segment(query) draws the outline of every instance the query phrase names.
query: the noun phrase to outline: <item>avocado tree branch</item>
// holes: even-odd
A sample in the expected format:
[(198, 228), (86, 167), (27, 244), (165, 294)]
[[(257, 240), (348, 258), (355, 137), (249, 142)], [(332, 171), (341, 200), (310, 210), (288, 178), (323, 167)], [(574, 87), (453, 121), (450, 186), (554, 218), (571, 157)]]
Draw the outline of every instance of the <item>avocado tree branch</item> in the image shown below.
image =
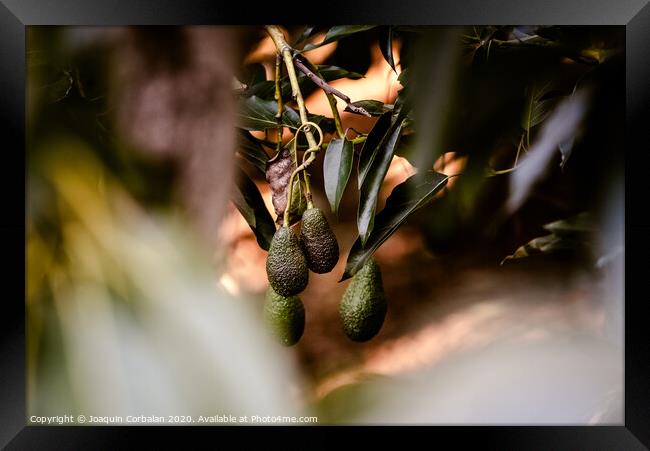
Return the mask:
[[(277, 50), (283, 57), (292, 90), (292, 97), (297, 101), (301, 123), (304, 124), (308, 122), (307, 112), (302, 94), (300, 90), (290, 46), (288, 45), (282, 32), (276, 25), (270, 25), (265, 27), (274, 42)], [(307, 127), (305, 130), (305, 134), (310, 147), (316, 147), (316, 141), (311, 130)]]
[[(276, 25), (268, 25), (264, 27), (273, 41), (279, 54), (281, 54), (284, 61), (292, 90), (292, 96), (298, 105), (300, 119), (302, 126), (305, 126), (304, 132), (310, 148), (319, 147), (308, 124), (308, 116), (304, 100), (300, 89), (292, 55), (292, 49), (287, 43), (281, 30)], [(305, 189), (308, 206), (312, 203), (309, 185), (309, 174), (304, 170), (303, 175), (305, 182)], [(291, 193), (291, 184), (288, 192)], [(295, 138), (297, 141), (297, 132)]]
[[(307, 174), (306, 170), (316, 157), (316, 153), (320, 150), (323, 140), (323, 133), (319, 126), (312, 122), (305, 122), (297, 129), (293, 140), (294, 156), (297, 152), (297, 146), (298, 136), (301, 131), (310, 130), (310, 126), (313, 126), (319, 133), (320, 138), (317, 144), (307, 149), (303, 155), (303, 161), (301, 165), (296, 167), (289, 178), (287, 196), (287, 206), (284, 213), (284, 223), (289, 224), (289, 207), (292, 203), (293, 185), (293, 178), (303, 170), (303, 174)], [(307, 204), (308, 208), (313, 208), (313, 205), (310, 193), (308, 191), (307, 200)], [(305, 177), (306, 190), (309, 190), (309, 181), (308, 177)]]
[[(330, 105), (333, 116), (337, 133), (340, 139), (341, 138), (345, 137), (345, 132), (343, 128), (342, 123), (338, 109), (337, 101), (334, 95), (326, 89), (323, 90)], [(303, 64), (307, 70), (312, 71), (316, 75), (318, 79), (324, 82), (324, 78), (320, 73), (317, 67), (308, 60), (303, 55), (301, 60), (295, 59), (296, 65)]]
[(294, 60), (295, 67), (303, 73), (313, 82), (322, 89), (327, 94), (333, 95), (340, 98), (346, 102), (349, 110), (368, 117), (372, 117), (364, 108), (353, 105), (350, 98), (346, 95), (334, 88), (317, 75), (302, 62), (298, 56)]
[(276, 56), (275, 71), (275, 90), (274, 97), (276, 101), (278, 106), (277, 111), (275, 118), (278, 125), (277, 130), (277, 137), (276, 150), (279, 154), (282, 144), (282, 139), (283, 131), (282, 118), (283, 106), (280, 86), (281, 68), (282, 58), (279, 52)]

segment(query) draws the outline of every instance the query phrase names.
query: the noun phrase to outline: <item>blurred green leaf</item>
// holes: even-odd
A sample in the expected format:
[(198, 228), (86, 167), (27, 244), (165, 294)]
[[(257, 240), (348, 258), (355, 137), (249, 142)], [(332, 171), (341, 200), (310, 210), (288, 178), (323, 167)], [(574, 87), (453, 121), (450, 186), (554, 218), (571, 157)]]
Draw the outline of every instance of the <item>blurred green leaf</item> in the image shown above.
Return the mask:
[(53, 82), (44, 87), (46, 89), (49, 102), (53, 103), (58, 102), (66, 98), (70, 93), (75, 83), (75, 80), (70, 71), (64, 69), (60, 74), (56, 81)]
[(560, 167), (563, 169), (567, 162), (572, 152), (575, 142), (575, 137), (572, 137), (567, 140), (562, 142), (558, 145), (560, 152), (561, 156), (561, 160)]
[(562, 100), (543, 124), (534, 142), (530, 147), (515, 171), (510, 172), (510, 192), (506, 206), (507, 212), (512, 213), (521, 207), (528, 197), (531, 191), (545, 175), (550, 162), (554, 155), (558, 150), (560, 144), (574, 138), (581, 133), (581, 126), (589, 106), (591, 94), (587, 89), (583, 89)]
[(562, 96), (552, 95), (551, 84), (546, 84), (540, 87), (533, 87), (529, 89), (524, 111), (521, 121), (521, 125), (524, 131), (528, 132), (534, 127), (544, 121), (551, 113), (554, 108), (562, 98)]
[(382, 26), (380, 30), (379, 44), (383, 57), (393, 70), (396, 74), (395, 64), (393, 56), (392, 37), (393, 28), (390, 26)]
[(245, 219), (255, 235), (258, 243), (262, 249), (269, 250), (270, 243), (276, 230), (274, 222), (264, 203), (263, 199), (256, 185), (243, 170), (237, 167), (236, 180), (236, 188), (232, 196), (232, 200), (234, 204)]
[(542, 227), (552, 233), (548, 235), (541, 236), (533, 239), (516, 249), (514, 253), (504, 258), (502, 265), (509, 260), (522, 258), (538, 254), (547, 254), (565, 251), (576, 251), (587, 250), (593, 247), (596, 229), (591, 216), (588, 212), (584, 212), (575, 216), (546, 224)]
[(389, 128), (387, 132), (377, 147), (373, 151), (372, 161), (368, 164), (366, 174), (360, 187), (360, 196), (358, 213), (357, 218), (357, 224), (362, 243), (366, 243), (373, 229), (376, 206), (378, 194), (399, 141), (403, 125), (403, 119), (399, 117)]
[(324, 181), (324, 188), (333, 213), (337, 214), (340, 201), (351, 174), (354, 152), (354, 148), (352, 142), (345, 138), (340, 139), (334, 139), (330, 141), (325, 154), (323, 163)]
[(592, 216), (586, 211), (575, 216), (568, 218), (552, 222), (544, 225), (543, 228), (557, 235), (588, 234), (596, 231)]
[(267, 154), (263, 149), (261, 143), (246, 130), (238, 129), (238, 154), (243, 158), (248, 161), (264, 174), (266, 173), (266, 165), (269, 158)]
[(376, 25), (344, 25), (342, 26), (335, 26), (329, 29), (325, 36), (324, 40), (317, 44), (309, 44), (305, 46), (303, 51), (307, 51), (341, 39), (353, 34), (369, 30), (376, 27)]
[(360, 237), (355, 241), (350, 252), (341, 281), (352, 277), (387, 239), (391, 236), (412, 213), (425, 205), (446, 185), (448, 178), (445, 174), (430, 171), (423, 178), (417, 174), (395, 187), (386, 202), (386, 207), (375, 217), (375, 226), (364, 246)]

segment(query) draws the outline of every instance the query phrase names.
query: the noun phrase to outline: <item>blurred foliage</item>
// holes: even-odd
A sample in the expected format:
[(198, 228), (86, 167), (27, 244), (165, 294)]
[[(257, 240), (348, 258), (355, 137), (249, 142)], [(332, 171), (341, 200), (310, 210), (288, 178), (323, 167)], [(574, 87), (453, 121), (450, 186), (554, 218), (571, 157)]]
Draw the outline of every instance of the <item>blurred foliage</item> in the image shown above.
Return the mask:
[[(120, 30), (52, 27), (28, 27), (27, 229), (26, 246), (27, 383), (29, 415), (212, 415), (220, 411), (238, 415), (299, 415), (304, 409), (293, 402), (291, 390), (298, 379), (292, 364), (267, 335), (253, 300), (235, 300), (214, 278), (224, 269), (210, 260), (213, 249), (205, 249), (185, 216), (181, 214), (175, 192), (176, 170), (170, 162), (152, 158), (125, 143), (115, 125), (114, 52), (116, 44), (109, 33)], [(241, 197), (244, 205), (254, 204), (262, 199)]]

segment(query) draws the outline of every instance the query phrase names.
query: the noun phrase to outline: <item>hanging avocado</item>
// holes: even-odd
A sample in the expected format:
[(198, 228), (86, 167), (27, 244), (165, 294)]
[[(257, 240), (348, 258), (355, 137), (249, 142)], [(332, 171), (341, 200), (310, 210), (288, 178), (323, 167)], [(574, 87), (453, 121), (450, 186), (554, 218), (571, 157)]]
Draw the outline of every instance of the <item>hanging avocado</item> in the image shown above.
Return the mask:
[(368, 341), (376, 335), (382, 327), (387, 311), (387, 306), (380, 269), (374, 260), (369, 259), (361, 269), (355, 275), (346, 290), (339, 306), (339, 310), (344, 332), (352, 340), (358, 342)]
[(298, 238), (290, 227), (286, 226), (282, 226), (276, 231), (270, 245), (266, 263), (267, 276), (270, 284), (277, 293), (283, 296), (290, 296), (295, 295), (303, 291), (307, 284), (309, 274), (305, 257)]
[(328, 223), (322, 211), (317, 208), (311, 208), (304, 211), (302, 218), (300, 240), (302, 244), (308, 267), (312, 271), (319, 274), (330, 272), (336, 264), (339, 258), (339, 249), (337, 240)]
[(275, 335), (284, 346), (291, 346), (297, 343), (300, 339), (304, 331), (305, 321), (305, 314), (304, 305), (298, 296), (282, 296), (275, 292), (272, 287), (269, 287), (266, 294), (266, 298), (264, 308), (264, 317), (267, 324)]

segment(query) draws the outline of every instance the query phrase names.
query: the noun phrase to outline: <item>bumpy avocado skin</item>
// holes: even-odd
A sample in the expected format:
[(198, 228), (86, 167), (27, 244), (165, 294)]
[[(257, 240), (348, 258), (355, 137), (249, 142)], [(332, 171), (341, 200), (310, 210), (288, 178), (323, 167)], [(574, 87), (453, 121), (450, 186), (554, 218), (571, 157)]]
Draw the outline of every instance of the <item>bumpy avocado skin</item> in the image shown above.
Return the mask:
[(291, 296), (285, 297), (275, 292), (272, 287), (269, 287), (266, 294), (266, 298), (264, 308), (264, 317), (267, 324), (276, 337), (279, 339), (280, 343), (286, 346), (291, 346), (297, 343), (303, 335), (305, 323), (305, 314), (304, 305), (298, 296)]
[(314, 272), (320, 274), (330, 272), (339, 260), (339, 248), (337, 240), (328, 223), (322, 211), (317, 208), (310, 208), (305, 211), (302, 218), (302, 222), (300, 239), (304, 250), (308, 268)]
[(275, 292), (283, 296), (291, 296), (300, 293), (307, 286), (309, 273), (305, 257), (299, 240), (290, 227), (283, 226), (277, 230), (271, 242), (267, 258), (266, 267), (268, 279)]
[(346, 290), (339, 306), (339, 311), (345, 334), (352, 340), (358, 342), (365, 342), (374, 337), (382, 327), (387, 311), (387, 306), (380, 269), (374, 260), (369, 259), (363, 267), (355, 275)]

